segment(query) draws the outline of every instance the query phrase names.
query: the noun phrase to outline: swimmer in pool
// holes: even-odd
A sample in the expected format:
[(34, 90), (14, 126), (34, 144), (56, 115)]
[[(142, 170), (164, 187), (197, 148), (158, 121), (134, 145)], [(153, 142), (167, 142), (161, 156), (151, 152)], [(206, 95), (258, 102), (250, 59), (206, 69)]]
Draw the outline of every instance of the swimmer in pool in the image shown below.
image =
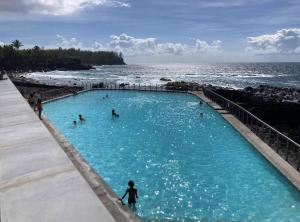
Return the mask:
[(79, 118), (80, 122), (84, 122), (85, 120), (85, 118), (80, 114), (79, 113)]
[(119, 114), (116, 113), (114, 109), (112, 111), (112, 117), (119, 117)]
[(138, 198), (137, 191), (136, 187), (135, 189), (134, 187), (134, 183), (131, 179), (128, 183), (128, 187), (129, 186), (122, 198), (119, 198), (119, 199), (122, 203), (123, 205), (123, 200), (126, 196), (128, 193), (128, 206), (134, 209), (135, 207), (136, 202), (136, 198)]

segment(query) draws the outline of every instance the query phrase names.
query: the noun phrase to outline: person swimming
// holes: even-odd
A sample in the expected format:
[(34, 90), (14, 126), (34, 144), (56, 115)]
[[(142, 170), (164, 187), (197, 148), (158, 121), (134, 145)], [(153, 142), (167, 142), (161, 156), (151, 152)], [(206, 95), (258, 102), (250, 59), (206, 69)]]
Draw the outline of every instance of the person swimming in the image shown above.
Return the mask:
[(137, 190), (138, 189), (134, 188), (134, 183), (131, 179), (128, 183), (129, 188), (127, 189), (125, 193), (122, 197), (123, 198), (119, 198), (119, 199), (123, 205), (123, 200), (126, 196), (128, 193), (128, 206), (134, 209), (135, 207), (136, 202), (136, 198), (138, 198)]
[(80, 122), (84, 122), (85, 120), (85, 118), (80, 114), (79, 113), (79, 118)]
[(73, 126), (76, 127), (77, 125), (77, 123), (75, 119), (73, 122)]
[(109, 98), (108, 94), (106, 94), (106, 98)]
[(204, 103), (201, 101), (200, 100), (199, 105), (202, 105)]
[(203, 117), (204, 115), (204, 113), (200, 112), (200, 117)]
[(112, 117), (119, 117), (119, 114), (116, 113), (114, 109), (112, 111)]

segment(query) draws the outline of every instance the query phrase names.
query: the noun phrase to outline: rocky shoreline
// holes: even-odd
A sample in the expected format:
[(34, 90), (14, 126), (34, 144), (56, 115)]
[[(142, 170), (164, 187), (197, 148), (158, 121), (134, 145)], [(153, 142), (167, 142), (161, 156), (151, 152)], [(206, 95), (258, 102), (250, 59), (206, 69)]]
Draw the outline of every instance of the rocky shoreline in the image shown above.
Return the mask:
[(17, 79), (10, 77), (11, 80), (23, 96), (23, 97), (27, 99), (31, 93), (35, 93), (41, 97), (43, 101), (44, 101), (62, 96), (70, 94), (75, 94), (78, 92), (83, 90), (83, 87), (73, 86), (60, 86), (43, 84), (30, 80), (17, 78)]
[(267, 86), (258, 86), (260, 87), (249, 89), (248, 87), (242, 90), (236, 90), (217, 87), (213, 90), (228, 99), (232, 101), (237, 103), (276, 129), (285, 134), (292, 139), (298, 143), (300, 143), (300, 92), (295, 89), (280, 88)]

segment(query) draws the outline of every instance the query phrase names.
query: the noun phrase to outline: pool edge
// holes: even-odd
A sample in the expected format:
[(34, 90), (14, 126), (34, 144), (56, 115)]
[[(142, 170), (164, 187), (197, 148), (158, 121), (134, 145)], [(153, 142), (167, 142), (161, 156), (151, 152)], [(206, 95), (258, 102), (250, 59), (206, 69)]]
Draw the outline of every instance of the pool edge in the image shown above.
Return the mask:
[[(69, 142), (48, 120), (44, 115), (43, 117), (43, 123), (52, 135), (74, 165), (79, 172), (83, 177), (92, 189), (98, 198), (104, 205), (116, 221), (117, 222), (122, 222), (126, 221), (135, 222), (141, 222), (137, 215), (134, 214), (126, 205), (122, 205), (118, 200), (119, 197), (117, 195), (111, 188), (102, 178), (88, 163), (76, 150)], [(58, 99), (61, 99), (72, 95), (68, 95)]]
[(189, 92), (198, 97), (205, 102), (210, 106), (224, 119), (236, 130), (240, 133), (240, 135), (246, 139), (265, 159), (269, 162), (286, 178), (300, 191), (300, 173), (293, 167), (288, 163), (269, 146), (256, 135), (244, 124), (231, 114), (227, 113), (223, 113), (221, 110), (217, 110), (213, 107), (219, 107), (219, 105), (213, 102), (208, 98), (201, 92), (193, 93), (195, 92)]

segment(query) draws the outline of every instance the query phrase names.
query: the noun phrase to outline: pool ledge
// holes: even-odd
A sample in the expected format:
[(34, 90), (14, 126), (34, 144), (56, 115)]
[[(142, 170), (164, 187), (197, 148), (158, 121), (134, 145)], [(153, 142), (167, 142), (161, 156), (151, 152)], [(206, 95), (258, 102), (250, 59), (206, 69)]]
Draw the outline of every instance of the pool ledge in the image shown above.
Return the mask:
[(288, 163), (280, 156), (269, 146), (257, 136), (246, 126), (234, 116), (230, 114), (224, 110), (220, 106), (213, 102), (204, 95), (202, 91), (197, 92), (192, 94), (196, 95), (213, 108), (226, 120), (257, 150), (278, 170), (296, 187), (300, 190), (300, 173)]
[(1, 134), (0, 146), (0, 222), (39, 222), (62, 221), (83, 222), (81, 221), (96, 222), (113, 222), (118, 221), (110, 212), (98, 197), (61, 148), (60, 146), (34, 112), (16, 88), (9, 79), (0, 81), (0, 136)]
[(119, 198), (116, 194), (96, 172), (76, 150), (60, 132), (44, 117), (43, 122), (53, 136), (60, 145), (69, 158), (73, 163), (77, 169), (85, 179), (98, 197), (109, 211), (114, 218), (118, 222), (124, 221), (133, 222), (140, 222), (140, 220), (126, 205), (122, 205), (118, 199)]

